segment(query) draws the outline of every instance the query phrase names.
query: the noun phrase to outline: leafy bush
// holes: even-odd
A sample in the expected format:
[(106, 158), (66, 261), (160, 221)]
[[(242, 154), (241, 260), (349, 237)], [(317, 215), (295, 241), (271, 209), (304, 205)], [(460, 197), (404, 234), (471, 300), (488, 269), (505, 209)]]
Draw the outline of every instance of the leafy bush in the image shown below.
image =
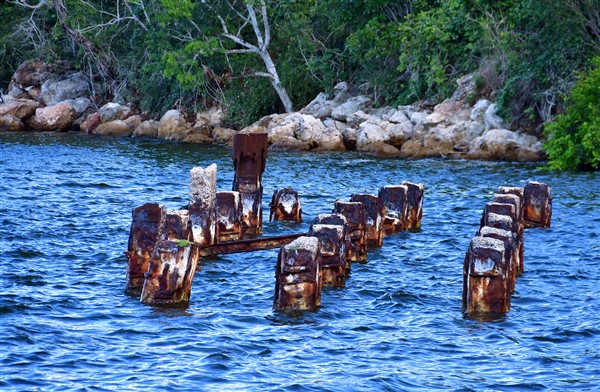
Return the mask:
[(570, 170), (576, 169), (583, 170), (600, 170), (600, 56), (593, 59), (593, 68), (588, 74), (582, 74), (572, 90), (565, 113), (556, 117), (554, 121), (545, 128), (549, 139), (543, 144), (549, 158), (549, 166), (552, 168)]

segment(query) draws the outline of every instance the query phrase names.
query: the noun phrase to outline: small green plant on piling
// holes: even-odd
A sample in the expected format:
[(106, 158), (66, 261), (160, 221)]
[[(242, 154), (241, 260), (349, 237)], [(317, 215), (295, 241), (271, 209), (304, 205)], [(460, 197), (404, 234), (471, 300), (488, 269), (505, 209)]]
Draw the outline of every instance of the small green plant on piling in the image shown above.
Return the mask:
[(182, 247), (186, 247), (190, 245), (194, 245), (194, 242), (188, 240), (182, 239), (178, 240), (175, 240), (177, 246)]
[(544, 149), (548, 155), (550, 168), (566, 170), (600, 170), (600, 55), (593, 59), (593, 68), (587, 73), (582, 73), (572, 90), (565, 113), (557, 116), (554, 121), (546, 126), (545, 132), (549, 139), (544, 144)]

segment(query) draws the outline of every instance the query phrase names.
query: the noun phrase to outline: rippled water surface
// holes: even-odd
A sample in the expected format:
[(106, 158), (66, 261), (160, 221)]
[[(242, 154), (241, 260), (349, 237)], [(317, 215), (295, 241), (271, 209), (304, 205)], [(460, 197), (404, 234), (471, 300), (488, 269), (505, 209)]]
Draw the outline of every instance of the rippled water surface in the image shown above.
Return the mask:
[[(376, 193), (381, 186), (406, 180), (426, 184), (422, 231), (386, 237), (382, 248), (370, 251), (367, 265), (355, 265), (345, 289), (325, 289), (319, 311), (291, 316), (272, 311), (276, 250), (203, 259), (194, 281), (191, 302), (184, 308), (161, 308), (144, 305), (125, 294), (126, 249), (133, 208), (147, 202), (159, 202), (173, 209), (186, 205), (190, 168), (218, 163), (218, 190), (230, 190), (234, 172), (229, 151), (223, 147), (173, 144), (137, 139), (104, 139), (75, 134), (0, 134), (1, 203), (0, 384), (1, 391), (48, 390), (207, 390), (292, 390), (297, 391), (396, 390), (600, 390), (600, 175), (596, 173), (562, 173), (538, 170), (535, 164), (499, 163), (434, 159), (415, 161), (383, 160), (354, 153), (309, 154), (271, 153), (264, 176), (264, 209), (275, 189), (291, 186), (300, 192), (305, 224), (265, 223), (265, 234), (305, 231), (318, 213), (330, 212), (334, 201), (359, 192)], [(462, 263), (469, 241), (478, 228), (480, 213), (499, 185), (522, 186), (534, 179), (552, 186), (554, 211), (551, 229), (528, 229), (525, 233), (525, 273), (517, 281), (510, 314), (489, 323), (464, 319), (461, 313)]]

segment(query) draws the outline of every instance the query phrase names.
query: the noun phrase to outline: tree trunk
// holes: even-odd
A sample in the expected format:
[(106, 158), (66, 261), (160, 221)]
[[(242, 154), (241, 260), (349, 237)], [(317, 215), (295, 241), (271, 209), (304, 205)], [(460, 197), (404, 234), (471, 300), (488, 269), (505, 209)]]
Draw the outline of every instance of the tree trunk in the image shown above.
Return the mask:
[(266, 67), (267, 72), (270, 76), (271, 83), (278, 95), (285, 109), (286, 113), (293, 113), (293, 105), (291, 100), (286, 90), (281, 83), (277, 72), (276, 67), (269, 53), (265, 50), (261, 50), (260, 55)]

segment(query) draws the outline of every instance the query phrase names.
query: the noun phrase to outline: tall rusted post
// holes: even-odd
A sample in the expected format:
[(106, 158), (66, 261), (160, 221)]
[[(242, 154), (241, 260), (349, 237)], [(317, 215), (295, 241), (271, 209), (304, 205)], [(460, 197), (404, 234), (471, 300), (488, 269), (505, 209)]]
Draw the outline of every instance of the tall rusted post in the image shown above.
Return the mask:
[(507, 284), (506, 286), (507, 290), (507, 301), (510, 305), (510, 294), (514, 293), (514, 289), (517, 273), (517, 268), (516, 259), (518, 256), (517, 239), (515, 233), (505, 230), (484, 226), (478, 231), (477, 235), (484, 237), (489, 237), (501, 240), (505, 246), (505, 261), (504, 265)]
[(235, 172), (232, 190), (240, 192), (241, 202), (242, 202), (244, 234), (253, 235), (258, 235), (262, 233), (262, 196), (263, 192), (262, 181), (262, 174), (265, 169), (267, 156), (268, 138), (266, 133), (249, 133), (247, 134), (235, 134), (233, 138), (233, 161)]
[(126, 289), (127, 293), (138, 296), (142, 289), (145, 279), (144, 275), (148, 270), (154, 249), (156, 245), (161, 239), (164, 233), (167, 211), (165, 207), (155, 203), (148, 203), (141, 206), (134, 208), (132, 212), (132, 223), (129, 236), (128, 249), (126, 253), (127, 261), (127, 267), (126, 274), (127, 278)]
[(483, 315), (504, 313), (508, 311), (507, 292), (504, 262), (505, 262), (505, 246), (503, 241), (495, 238), (476, 236), (471, 241), (465, 261), (465, 281), (463, 285), (463, 311), (469, 315)]
[(190, 174), (191, 179), (190, 184), (190, 198), (188, 208), (190, 212), (194, 242), (200, 245), (210, 245), (215, 243), (216, 235), (215, 205), (216, 199), (216, 182), (217, 166), (213, 164), (204, 169), (199, 167), (195, 167), (191, 169)]
[(302, 223), (302, 210), (299, 196), (296, 190), (289, 188), (283, 188), (274, 192), (270, 206), (270, 221), (277, 220), (292, 221), (296, 223)]
[(383, 238), (382, 223), (382, 216), (383, 208), (378, 196), (370, 194), (352, 194), (350, 200), (352, 202), (360, 202), (365, 206), (366, 218), (367, 247), (381, 247)]
[(276, 269), (276, 279), (274, 301), (274, 308), (278, 310), (316, 310), (321, 303), (322, 280), (320, 271), (321, 263), (318, 238), (303, 236), (280, 248)]
[(192, 284), (198, 261), (197, 252), (197, 247), (193, 245), (179, 246), (177, 242), (173, 241), (165, 241), (158, 244), (155, 249), (153, 255), (145, 280), (140, 300), (144, 303), (153, 304), (169, 304), (189, 301)]
[(524, 219), (525, 227), (532, 228), (546, 228), (550, 227), (551, 221), (552, 209), (551, 188), (545, 184), (537, 182), (529, 182), (524, 188)]
[(345, 237), (345, 228), (341, 225), (334, 225), (314, 224), (310, 227), (308, 235), (319, 238), (319, 250), (321, 257), (321, 269), (322, 283), (324, 286), (345, 287), (346, 271), (347, 264), (346, 260)]
[(337, 200), (333, 212), (343, 215), (347, 222), (347, 230), (351, 245), (346, 248), (346, 258), (352, 262), (367, 263), (367, 248), (366, 225), (366, 212), (364, 204), (356, 202), (345, 202)]
[[(519, 241), (519, 225), (518, 214), (514, 204), (492, 202), (486, 204), (482, 215), (480, 227), (489, 226), (499, 228), (504, 228), (514, 233), (517, 239), (518, 254), (513, 261), (516, 266), (517, 273), (522, 273), (524, 270), (524, 261), (521, 256), (522, 252), (522, 241)], [(506, 228), (508, 224), (499, 221), (497, 216), (505, 216), (510, 217), (510, 229)], [(490, 215), (494, 215), (491, 221), (490, 219)]]
[(401, 184), (407, 186), (407, 214), (405, 218), (405, 224), (404, 226), (405, 230), (416, 230), (420, 229), (422, 220), (423, 210), (424, 188), (424, 184), (415, 184), (405, 181)]
[(240, 194), (236, 191), (216, 192), (216, 201), (215, 212), (217, 235), (217, 243), (234, 240), (239, 240), (243, 238), (242, 209)]
[(387, 185), (379, 189), (378, 195), (383, 207), (382, 228), (384, 235), (390, 235), (398, 233), (404, 229), (404, 221), (407, 214), (407, 199), (408, 187), (405, 185)]

